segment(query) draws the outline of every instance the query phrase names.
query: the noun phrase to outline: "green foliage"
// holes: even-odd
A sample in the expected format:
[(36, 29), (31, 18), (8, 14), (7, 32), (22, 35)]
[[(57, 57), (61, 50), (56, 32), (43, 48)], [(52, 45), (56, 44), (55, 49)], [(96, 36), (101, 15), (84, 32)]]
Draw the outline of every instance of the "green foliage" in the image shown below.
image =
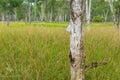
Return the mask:
[(92, 21), (95, 22), (103, 22), (104, 20), (104, 18), (102, 16), (98, 15), (99, 16), (95, 16)]
[[(120, 15), (120, 0), (116, 1), (114, 3), (115, 10), (115, 14), (116, 14)], [(119, 17), (119, 16), (118, 15), (118, 17)]]
[(103, 0), (92, 0), (92, 7), (91, 5), (92, 9), (92, 13), (91, 14), (93, 17), (99, 15), (104, 15), (108, 10), (109, 12), (109, 14), (108, 14), (110, 17), (110, 11), (109, 4), (107, 3)]
[[(69, 3), (70, 0), (36, 0), (37, 5), (35, 7), (34, 3), (35, 5), (35, 0), (0, 0), (0, 14), (2, 13), (3, 15), (3, 12), (5, 16), (7, 16), (6, 12), (9, 11), (10, 15), (11, 18), (15, 18), (13, 16), (15, 12), (14, 12), (16, 8), (17, 10), (17, 19), (20, 20), (25, 20), (25, 16), (26, 17), (28, 18), (28, 14), (29, 10), (28, 12), (29, 6), (30, 6), (31, 10), (30, 16), (31, 14), (31, 18), (32, 22), (34, 20), (35, 12), (36, 10), (36, 15), (37, 19), (35, 19), (40, 21), (42, 19), (40, 19), (42, 15), (41, 4), (44, 4), (45, 11), (44, 15), (45, 13), (45, 21), (59, 21), (59, 17), (61, 17), (62, 15), (63, 20), (68, 21), (69, 21), (70, 10)], [(110, 11), (109, 4), (103, 0), (92, 0), (91, 18), (93, 18), (98, 15), (102, 15), (104, 18), (106, 15), (106, 19), (109, 21), (112, 20), (111, 17), (112, 16)], [(114, 12), (116, 13), (120, 12), (120, 0), (118, 0), (114, 2), (114, 5), (116, 9)], [(31, 4), (32, 4), (31, 7), (30, 4)]]
[(113, 3), (115, 7), (115, 8), (119, 8), (120, 10), (120, 0), (116, 0), (118, 1), (114, 1), (114, 3)]
[(2, 11), (5, 11), (8, 7), (8, 0), (0, 0), (0, 7)]

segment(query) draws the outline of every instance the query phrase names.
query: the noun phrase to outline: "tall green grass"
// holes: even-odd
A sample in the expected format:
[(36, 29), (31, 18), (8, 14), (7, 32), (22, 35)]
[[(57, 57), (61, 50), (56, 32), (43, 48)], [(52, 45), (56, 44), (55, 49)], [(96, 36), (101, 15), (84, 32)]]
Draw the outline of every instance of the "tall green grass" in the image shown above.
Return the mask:
[[(70, 65), (68, 56), (69, 54), (69, 33), (65, 32), (65, 28), (56, 27), (58, 28), (50, 27), (0, 27), (0, 76), (0, 80), (70, 80)], [(120, 36), (120, 32), (116, 32), (114, 29), (110, 28), (92, 28), (89, 32), (85, 30), (84, 44), (86, 56), (86, 64), (96, 61), (108, 61), (109, 63), (108, 65), (89, 70), (86, 74), (86, 80), (120, 80)]]

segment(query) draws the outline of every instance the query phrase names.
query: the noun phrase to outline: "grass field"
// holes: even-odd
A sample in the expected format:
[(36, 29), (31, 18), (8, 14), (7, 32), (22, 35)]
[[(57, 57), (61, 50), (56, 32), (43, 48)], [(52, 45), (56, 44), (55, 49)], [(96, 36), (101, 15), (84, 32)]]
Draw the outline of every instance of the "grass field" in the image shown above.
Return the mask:
[[(69, 67), (70, 65), (68, 56), (69, 50), (69, 34), (65, 30), (66, 25), (67, 27), (67, 23), (42, 23), (36, 24), (36, 27), (32, 27), (35, 25), (33, 24), (15, 23), (11, 23), (9, 27), (7, 27), (5, 23), (0, 23), (0, 64), (1, 62), (0, 69), (0, 80), (70, 80), (70, 71)], [(100, 67), (90, 70), (86, 73), (86, 80), (120, 80), (120, 32), (116, 31), (112, 27), (112, 23), (92, 23), (91, 27), (94, 27), (89, 32), (85, 29), (84, 45), (85, 49), (86, 57), (86, 64), (96, 61), (105, 61), (109, 62), (109, 64), (105, 66)]]

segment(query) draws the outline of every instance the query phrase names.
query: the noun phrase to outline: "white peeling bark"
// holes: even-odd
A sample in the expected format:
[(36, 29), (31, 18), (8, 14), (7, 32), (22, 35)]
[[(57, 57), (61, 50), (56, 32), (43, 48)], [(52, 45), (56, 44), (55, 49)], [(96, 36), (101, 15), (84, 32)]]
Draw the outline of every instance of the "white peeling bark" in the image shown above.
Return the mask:
[(110, 7), (113, 17), (113, 18), (115, 29), (119, 29), (119, 12), (116, 11), (113, 4), (114, 1), (118, 1), (116, 0), (111, 0), (113, 1), (109, 0), (105, 0), (108, 1)]
[(90, 30), (90, 23), (91, 11), (91, 0), (86, 0), (86, 17), (87, 25), (87, 29)]
[(83, 1), (85, 0), (71, 0), (70, 2), (71, 14), (69, 26), (67, 27), (67, 31), (70, 32), (70, 52), (69, 56), (71, 64), (71, 80), (85, 80), (84, 72), (85, 68), (84, 70), (85, 66), (85, 59), (84, 61), (85, 57), (84, 51), (83, 40)]

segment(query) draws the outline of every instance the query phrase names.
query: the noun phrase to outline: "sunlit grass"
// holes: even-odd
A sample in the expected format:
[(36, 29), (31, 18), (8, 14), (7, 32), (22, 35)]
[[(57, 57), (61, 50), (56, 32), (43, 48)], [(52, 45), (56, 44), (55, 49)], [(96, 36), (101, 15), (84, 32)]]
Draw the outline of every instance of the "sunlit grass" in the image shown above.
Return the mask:
[[(13, 24), (11, 24), (10, 23), (11, 27), (6, 27), (5, 24), (1, 24), (0, 29), (0, 64), (1, 62), (0, 69), (0, 79), (3, 80), (70, 80), (70, 67), (68, 55), (69, 55), (69, 33), (66, 32), (64, 27), (33, 27), (33, 26), (29, 24), (29, 26), (17, 27), (17, 26), (21, 26), (25, 23), (17, 23), (17, 25)], [(103, 28), (93, 28), (89, 31), (85, 30), (85, 38), (84, 42), (86, 57), (86, 64), (96, 61), (108, 61), (109, 63), (108, 65), (96, 68), (91, 70), (86, 73), (86, 80), (119, 80), (120, 78), (119, 73), (120, 75), (120, 32), (117, 31), (112, 28), (105, 28), (101, 27)], [(104, 25), (99, 23), (95, 24), (95, 23), (91, 25), (97, 26)], [(108, 25), (106, 24), (108, 26), (112, 26), (112, 25), (108, 23)], [(63, 24), (67, 26), (67, 23)]]
[[(61, 27), (66, 28), (68, 26), (69, 22), (51, 22), (53, 23), (47, 22), (34, 22), (36, 23), (32, 22), (30, 23), (22, 22), (10, 22), (9, 28), (10, 27)], [(102, 29), (102, 27), (106, 28), (110, 28), (114, 27), (114, 24), (111, 22), (103, 22), (101, 23), (91, 23), (91, 27), (93, 28), (97, 28), (101, 27)], [(0, 26), (6, 27), (7, 25), (7, 23), (5, 22), (0, 22)], [(86, 24), (83, 25), (86, 27)]]
[[(8, 27), (66, 27), (68, 24), (68, 22), (60, 22), (62, 23), (56, 22), (51, 22), (53, 23), (47, 22), (35, 22), (35, 23), (33, 22), (29, 23), (23, 22), (10, 22)], [(7, 22), (0, 22), (1, 26), (6, 27), (7, 26)]]

